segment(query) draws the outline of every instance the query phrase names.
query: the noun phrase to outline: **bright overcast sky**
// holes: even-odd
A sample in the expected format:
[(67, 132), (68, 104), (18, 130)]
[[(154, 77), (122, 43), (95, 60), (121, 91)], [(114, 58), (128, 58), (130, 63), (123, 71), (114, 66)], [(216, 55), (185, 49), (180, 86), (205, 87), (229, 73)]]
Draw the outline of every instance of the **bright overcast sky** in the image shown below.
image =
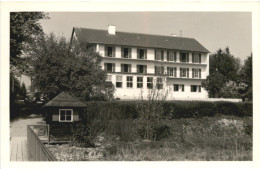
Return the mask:
[(236, 57), (240, 58), (242, 62), (245, 58), (251, 54), (252, 50), (252, 22), (251, 13), (247, 12), (105, 12), (84, 12), (80, 13), (58, 12), (50, 12), (49, 15), (50, 19), (41, 21), (41, 23), (45, 33), (49, 33), (53, 32), (57, 35), (64, 35), (69, 41), (73, 27), (78, 27), (100, 29), (106, 29), (109, 24), (116, 25), (116, 30), (120, 31), (164, 35), (176, 34), (179, 35), (181, 30), (183, 37), (191, 37), (196, 39), (205, 47), (213, 53), (217, 51), (220, 47), (223, 49), (228, 46), (232, 54)]

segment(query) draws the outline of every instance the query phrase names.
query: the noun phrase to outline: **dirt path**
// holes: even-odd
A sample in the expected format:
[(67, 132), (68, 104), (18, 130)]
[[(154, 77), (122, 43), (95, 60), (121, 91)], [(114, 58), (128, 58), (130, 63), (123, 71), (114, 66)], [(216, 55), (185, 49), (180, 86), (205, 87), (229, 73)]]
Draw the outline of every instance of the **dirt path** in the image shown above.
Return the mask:
[(38, 122), (42, 121), (42, 118), (31, 118), (25, 119), (22, 118), (18, 119), (10, 123), (10, 137), (26, 137), (27, 135), (27, 125), (33, 125), (37, 123)]

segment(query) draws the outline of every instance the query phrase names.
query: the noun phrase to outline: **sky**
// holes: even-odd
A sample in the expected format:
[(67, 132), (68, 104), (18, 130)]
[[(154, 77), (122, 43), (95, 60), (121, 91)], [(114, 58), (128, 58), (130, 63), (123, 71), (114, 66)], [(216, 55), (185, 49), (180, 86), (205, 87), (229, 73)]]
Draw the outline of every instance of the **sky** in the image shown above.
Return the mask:
[(228, 46), (231, 53), (236, 57), (241, 59), (241, 63), (252, 53), (252, 18), (250, 12), (48, 12), (49, 19), (41, 20), (40, 22), (45, 33), (48, 34), (52, 32), (57, 35), (65, 36), (68, 41), (70, 39), (73, 27), (77, 27), (99, 29), (107, 30), (108, 25), (116, 25), (116, 30), (118, 31), (139, 33), (163, 35), (169, 36), (174, 33), (178, 36), (194, 38), (198, 41), (212, 53), (215, 53), (219, 48), (223, 49)]

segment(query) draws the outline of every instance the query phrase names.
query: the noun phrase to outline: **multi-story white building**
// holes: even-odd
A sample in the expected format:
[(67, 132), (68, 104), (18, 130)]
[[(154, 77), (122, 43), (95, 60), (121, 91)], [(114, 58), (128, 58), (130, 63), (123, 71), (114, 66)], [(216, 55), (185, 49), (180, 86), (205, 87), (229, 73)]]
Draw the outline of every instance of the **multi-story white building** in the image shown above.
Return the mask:
[(167, 99), (203, 99), (208, 97), (208, 93), (201, 87), (201, 83), (209, 74), (209, 51), (193, 38), (188, 38), (173, 36), (167, 36), (143, 34), (136, 33), (118, 32), (116, 30), (116, 26), (109, 25), (107, 30), (101, 30), (81, 28), (73, 28), (72, 37), (72, 42), (76, 41), (79, 43), (86, 43), (94, 47), (96, 51), (103, 57), (102, 63), (102, 67), (107, 73), (107, 81), (111, 81), (115, 86), (116, 89), (115, 96), (121, 99), (139, 99), (141, 93), (145, 97), (150, 89), (155, 83), (158, 88), (168, 89), (168, 95)]

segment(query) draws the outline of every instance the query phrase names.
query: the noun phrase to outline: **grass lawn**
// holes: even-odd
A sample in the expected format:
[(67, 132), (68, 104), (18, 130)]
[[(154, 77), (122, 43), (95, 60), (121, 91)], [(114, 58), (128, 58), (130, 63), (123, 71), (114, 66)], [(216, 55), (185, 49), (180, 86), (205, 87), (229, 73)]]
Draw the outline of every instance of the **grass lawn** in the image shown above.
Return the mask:
[(220, 116), (197, 118), (187, 118), (167, 120), (165, 119), (161, 122), (168, 125), (170, 129), (170, 134), (165, 138), (158, 141), (144, 140), (134, 134), (136, 130), (135, 120), (128, 120), (126, 127), (118, 126), (117, 127), (125, 138), (115, 135), (113, 138), (110, 133), (106, 132), (102, 133), (103, 138), (98, 147), (94, 148), (85, 148), (71, 147), (68, 145), (54, 145), (48, 146), (55, 156), (60, 160), (73, 160), (80, 161), (89, 160), (122, 161), (138, 161), (142, 160), (149, 161), (177, 161), (194, 160), (207, 161), (211, 160), (216, 161), (243, 161), (252, 160), (252, 117), (241, 117), (218, 115)]

